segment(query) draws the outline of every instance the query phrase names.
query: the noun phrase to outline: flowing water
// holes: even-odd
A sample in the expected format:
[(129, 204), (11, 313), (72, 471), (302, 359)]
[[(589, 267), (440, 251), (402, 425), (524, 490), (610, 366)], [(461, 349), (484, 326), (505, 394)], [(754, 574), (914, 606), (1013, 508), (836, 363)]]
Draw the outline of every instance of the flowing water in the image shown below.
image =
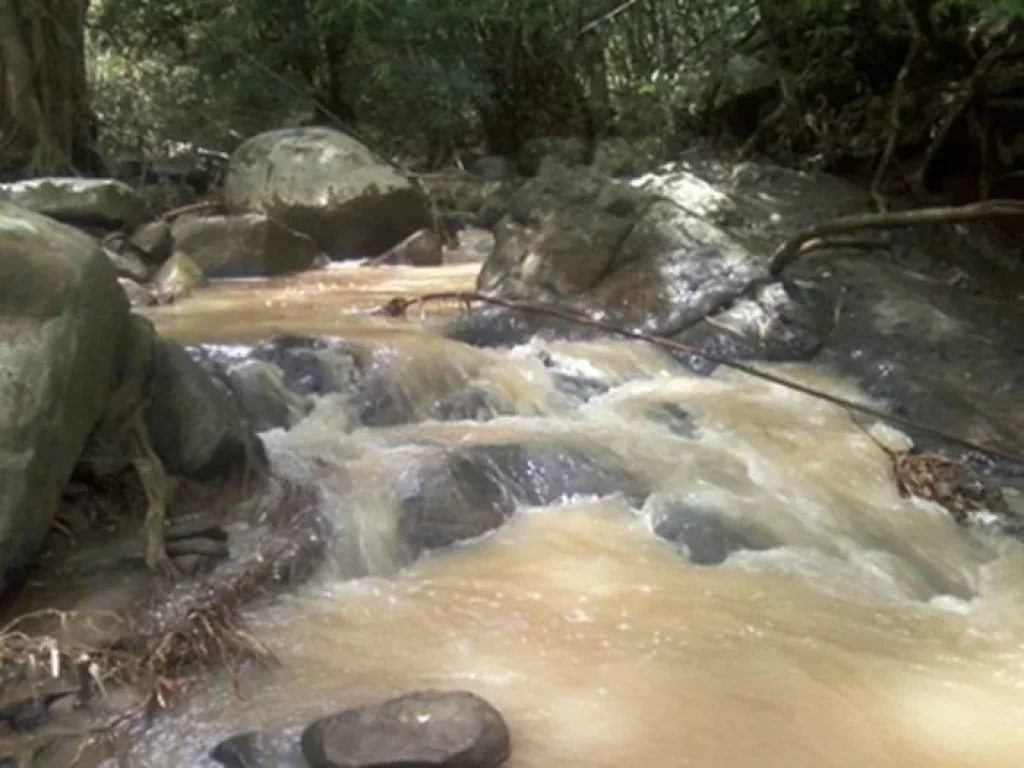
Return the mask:
[[(473, 689), (499, 707), (511, 727), (514, 768), (660, 766), (791, 768), (916, 766), (997, 768), (1024, 765), (1024, 545), (969, 538), (941, 510), (898, 496), (887, 457), (844, 410), (726, 370), (698, 378), (648, 346), (633, 342), (535, 343), (511, 350), (477, 350), (440, 339), (426, 326), (352, 315), (397, 294), (469, 287), (473, 268), (329, 270), (283, 281), (223, 284), (156, 314), (160, 328), (186, 341), (238, 342), (285, 331), (336, 333), (390, 350), (412, 395), (429, 399), (438, 380), (462, 377), (516, 402), (518, 414), (481, 422), (427, 422), (383, 429), (355, 429), (347, 412), (327, 398), (294, 430), (265, 435), (278, 472), (318, 479), (346, 536), (317, 580), (250, 616), (255, 633), (279, 655), (281, 668), (247, 678), (241, 698), (223, 681), (212, 681), (140, 740), (135, 755), (142, 766), (201, 766), (216, 741), (244, 729), (293, 727), (340, 708), (428, 687)], [(569, 498), (554, 506), (524, 509), (496, 533), (404, 565), (394, 546), (396, 484), (423, 445), (524, 442), (593, 447), (609, 452), (656, 490), (640, 510), (622, 496)], [(651, 531), (659, 514), (674, 503), (710, 508), (733, 526), (754, 526), (783, 546), (734, 552), (720, 565), (698, 565)], [(611, 386), (580, 406), (561, 398), (550, 369), (537, 361), (540, 352)], [(861, 397), (852, 385), (808, 367), (774, 365), (772, 370), (850, 397)], [(687, 426), (648, 417), (653, 407), (670, 402), (685, 411)]]

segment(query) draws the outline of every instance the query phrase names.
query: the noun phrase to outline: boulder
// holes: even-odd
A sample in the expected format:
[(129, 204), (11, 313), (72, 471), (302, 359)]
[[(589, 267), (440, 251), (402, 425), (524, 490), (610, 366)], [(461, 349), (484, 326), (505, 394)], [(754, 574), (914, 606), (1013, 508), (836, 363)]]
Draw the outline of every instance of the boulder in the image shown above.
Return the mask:
[(413, 183), (353, 138), (333, 129), (312, 127), (282, 129), (257, 135), (242, 144), (232, 155), (225, 183), (225, 200), (231, 213), (253, 212), (265, 214), (292, 229), (312, 237), (322, 249), (336, 259), (359, 258), (381, 253), (417, 230), (435, 227), (430, 201)]
[(0, 185), (0, 199), (77, 227), (87, 227), (107, 231), (120, 229), (131, 231), (147, 219), (146, 205), (139, 195), (128, 185), (114, 179), (86, 179), (75, 177), (52, 177), (35, 179)]
[(133, 248), (146, 263), (152, 265), (159, 265), (164, 263), (171, 255), (173, 248), (173, 240), (171, 234), (171, 226), (166, 220), (158, 219), (144, 224), (134, 230), (128, 239), (129, 243)]
[(291, 230), (264, 214), (253, 214), (202, 217), (188, 216), (178, 218), (171, 230), (174, 252), (186, 255), (209, 278), (266, 277), (293, 273), (312, 268), (321, 248), (310, 238)]
[(298, 738), (288, 732), (274, 733), (252, 731), (233, 736), (219, 743), (210, 753), (210, 758), (225, 768), (310, 768), (302, 753)]
[(421, 229), (409, 236), (383, 253), (368, 262), (368, 266), (395, 265), (426, 266), (440, 266), (443, 262), (443, 245), (441, 235), (429, 229)]
[(144, 416), (155, 451), (171, 474), (202, 479), (234, 472), (240, 468), (257, 473), (266, 467), (267, 461), (262, 442), (257, 438), (237, 402), (225, 388), (217, 382), (178, 344), (172, 340), (157, 338), (153, 349), (148, 391), (149, 400)]
[(690, 562), (700, 565), (716, 565), (724, 562), (731, 553), (740, 550), (765, 550), (783, 545), (780, 541), (768, 531), (741, 517), (734, 517), (709, 505), (697, 503), (681, 498), (657, 496), (651, 498), (644, 510), (656, 535), (674, 544), (679, 552)]
[(259, 360), (246, 360), (230, 366), (224, 373), (224, 379), (236, 397), (240, 406), (255, 431), (260, 432), (276, 428), (290, 428), (305, 416), (313, 406), (310, 398), (291, 392), (286, 386), (283, 372), (275, 365)]
[(443, 452), (427, 452), (400, 475), (398, 490), (400, 510), (399, 534), (408, 554), (413, 558), (425, 550), (437, 549), (480, 536), (501, 526), (519, 505), (538, 506), (553, 504), (577, 495), (606, 496), (622, 492), (633, 505), (641, 506), (648, 492), (647, 481), (629, 472), (612, 456), (598, 450), (584, 450), (572, 444), (537, 443), (475, 444)]
[(472, 693), (459, 691), (425, 691), (346, 711), (315, 722), (302, 735), (302, 751), (312, 768), (497, 768), (509, 758), (510, 740), (508, 729), (499, 712), (486, 701)]
[(864, 194), (838, 180), (767, 166), (731, 166), (694, 155), (659, 176), (643, 176), (630, 184), (610, 179), (592, 169), (551, 167), (525, 184), (507, 201), (496, 229), (496, 246), (478, 275), (477, 290), (509, 298), (568, 306), (624, 328), (670, 337), (700, 349), (723, 352), (728, 357), (760, 356), (781, 359), (805, 359), (819, 349), (828, 318), (801, 305), (791, 284), (767, 282), (767, 262), (774, 246), (800, 229), (828, 217), (862, 209)]
[(0, 281), (5, 287), (0, 294), (0, 565), (6, 574), (30, 563), (47, 535), (62, 492), (90, 432), (104, 413), (112, 386), (118, 345), (128, 325), (128, 303), (109, 260), (92, 238), (50, 218), (0, 202)]

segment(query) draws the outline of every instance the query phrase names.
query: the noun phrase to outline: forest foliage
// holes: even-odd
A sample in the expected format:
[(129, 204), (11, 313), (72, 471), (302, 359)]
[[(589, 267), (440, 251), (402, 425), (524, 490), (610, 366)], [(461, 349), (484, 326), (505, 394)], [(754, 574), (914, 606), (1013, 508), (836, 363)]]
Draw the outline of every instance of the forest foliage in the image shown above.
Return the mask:
[[(18, 16), (24, 45), (31, 45), (31, 20), (41, 8), (80, 3), (85, 29), (78, 52), (70, 36), (56, 58), (81, 55), (88, 73), (88, 103), (103, 159), (134, 153), (158, 154), (183, 143), (228, 151), (253, 132), (289, 124), (327, 123), (351, 130), (385, 152), (427, 168), (446, 164), (466, 148), (513, 156), (530, 139), (571, 134), (593, 141), (604, 136), (658, 137), (670, 154), (702, 134), (730, 140), (741, 149), (837, 169), (867, 164), (910, 147), (936, 161), (938, 148), (928, 146), (936, 125), (952, 140), (958, 130), (975, 131), (993, 116), (986, 105), (976, 111), (979, 93), (1007, 100), (1022, 57), (1015, 35), (1024, 13), (1024, 0), (551, 0), (90, 0), (0, 0)], [(981, 79), (964, 86), (993, 49), (999, 59)], [(10, 30), (0, 37), (0, 69), (11, 60)], [(0, 123), (10, 146), (17, 131)], [(962, 100), (953, 120), (942, 110)]]

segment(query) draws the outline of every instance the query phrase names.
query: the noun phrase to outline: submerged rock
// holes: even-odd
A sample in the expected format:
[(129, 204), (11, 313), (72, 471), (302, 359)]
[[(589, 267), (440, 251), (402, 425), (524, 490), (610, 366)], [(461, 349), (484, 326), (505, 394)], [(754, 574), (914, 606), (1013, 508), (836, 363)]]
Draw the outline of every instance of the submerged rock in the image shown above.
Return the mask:
[(115, 373), (115, 356), (128, 327), (128, 303), (117, 281), (113, 266), (93, 239), (55, 220), (0, 202), (0, 281), (5, 287), (0, 293), (0, 574), (28, 565), (46, 538), (62, 492), (88, 436), (106, 409)]
[(725, 561), (731, 553), (741, 550), (767, 550), (782, 545), (772, 534), (747, 521), (732, 519), (715, 509), (692, 504), (682, 500), (658, 498), (645, 511), (656, 535), (674, 544), (683, 556), (692, 563), (703, 565), (717, 565)]
[(286, 386), (283, 372), (273, 364), (258, 360), (247, 360), (231, 366), (224, 373), (225, 381), (237, 398), (240, 406), (255, 431), (260, 432), (276, 428), (291, 428), (312, 409), (311, 399), (290, 391)]
[(621, 493), (635, 506), (641, 506), (648, 492), (647, 482), (624, 469), (613, 457), (597, 450), (540, 442), (527, 444), (479, 444), (431, 455), (406, 469), (399, 479), (400, 516), (398, 533), (409, 554), (414, 557), (424, 550), (435, 549), (480, 536), (501, 526), (519, 505), (538, 506), (553, 504), (578, 495), (603, 496)]
[(469, 692), (425, 691), (404, 696), (378, 704), (352, 709), (318, 721), (308, 727), (302, 737), (302, 750), (311, 768), (496, 768), (509, 759), (510, 741), (508, 729), (499, 712), (485, 700)]
[(355, 386), (364, 375), (369, 362), (369, 353), (358, 345), (342, 340), (323, 337), (289, 334), (259, 343), (253, 350), (254, 358), (274, 365), (282, 371), (285, 383), (289, 390), (300, 395), (318, 395), (346, 391)]
[(280, 733), (271, 733), (259, 731), (253, 731), (230, 737), (219, 744), (210, 752), (210, 757), (225, 768), (309, 768), (309, 764), (302, 753), (297, 733), (286, 732)]

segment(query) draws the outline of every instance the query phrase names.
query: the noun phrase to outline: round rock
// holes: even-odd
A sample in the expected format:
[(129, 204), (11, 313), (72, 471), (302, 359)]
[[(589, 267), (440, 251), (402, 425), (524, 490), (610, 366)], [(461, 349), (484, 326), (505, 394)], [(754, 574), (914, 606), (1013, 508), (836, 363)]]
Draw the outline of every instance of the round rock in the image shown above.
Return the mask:
[(507, 760), (510, 750), (509, 730), (497, 710), (481, 698), (469, 692), (424, 691), (376, 704), (353, 709), (313, 722), (302, 735), (302, 750), (311, 768), (489, 768), (499, 766)]

